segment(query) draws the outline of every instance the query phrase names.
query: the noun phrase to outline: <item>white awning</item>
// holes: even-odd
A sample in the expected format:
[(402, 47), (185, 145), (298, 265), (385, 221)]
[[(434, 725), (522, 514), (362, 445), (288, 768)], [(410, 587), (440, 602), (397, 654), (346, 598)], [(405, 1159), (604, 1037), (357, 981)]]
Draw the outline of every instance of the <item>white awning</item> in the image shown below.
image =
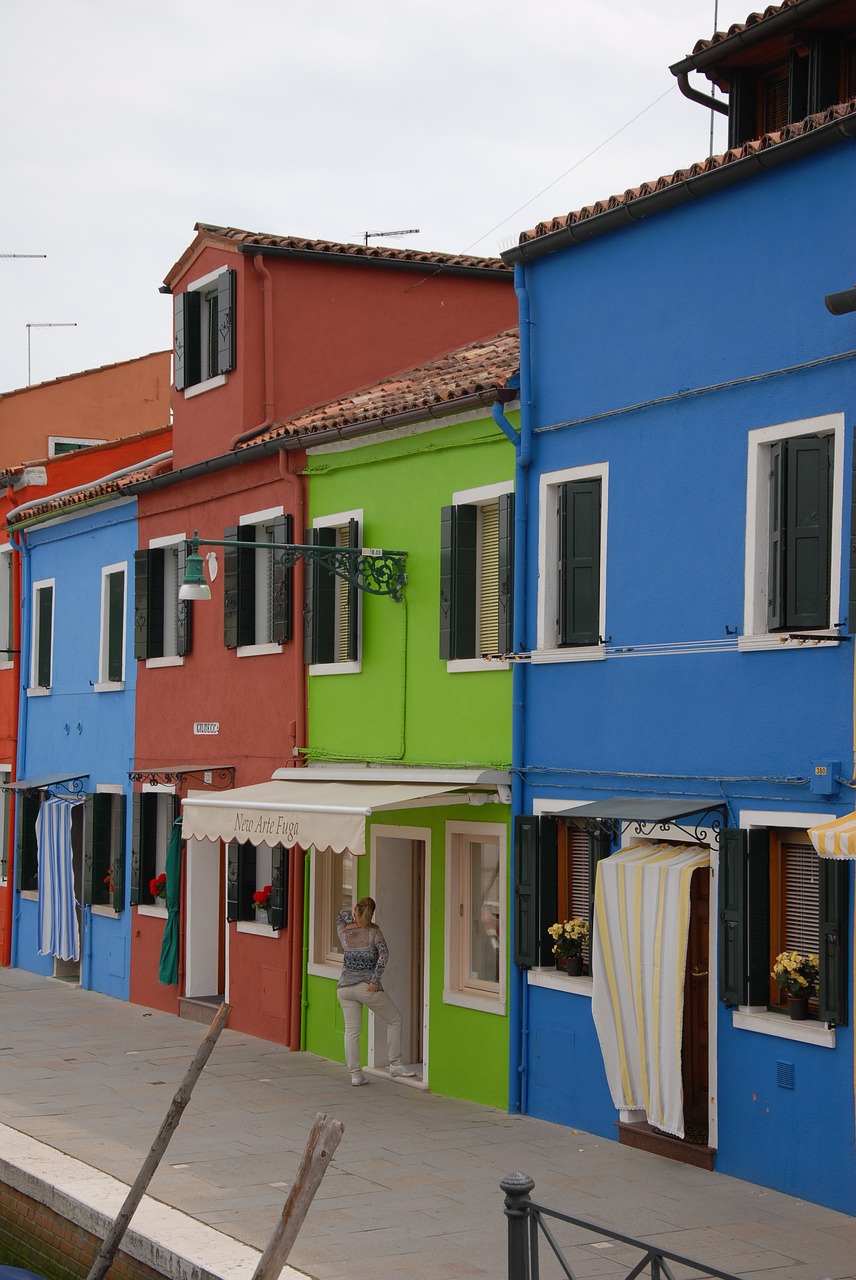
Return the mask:
[(293, 781), (281, 779), (216, 794), (190, 797), (183, 801), (183, 837), (228, 842), (235, 840), (254, 844), (283, 845), (351, 853), (361, 855), (365, 853), (365, 820), (375, 811), (406, 807), (419, 801), (448, 795), (451, 802), (467, 803), (467, 794), (455, 795), (455, 784), (422, 782), (333, 781), (297, 779)]
[(856, 812), (852, 812), (832, 821), (808, 829), (808, 836), (820, 857), (835, 857), (847, 859), (856, 859)]

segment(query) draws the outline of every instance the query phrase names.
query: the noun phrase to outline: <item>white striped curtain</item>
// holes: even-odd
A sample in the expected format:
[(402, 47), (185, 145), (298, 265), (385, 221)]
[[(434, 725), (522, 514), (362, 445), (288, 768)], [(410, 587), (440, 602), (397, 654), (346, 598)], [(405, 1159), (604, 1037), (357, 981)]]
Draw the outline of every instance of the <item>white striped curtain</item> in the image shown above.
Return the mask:
[(71, 829), (71, 819), (73, 804), (81, 802), (52, 797), (45, 800), (40, 807), (36, 824), (39, 893), (38, 910), (39, 954), (51, 955), (64, 960), (78, 960), (80, 940), (74, 889)]

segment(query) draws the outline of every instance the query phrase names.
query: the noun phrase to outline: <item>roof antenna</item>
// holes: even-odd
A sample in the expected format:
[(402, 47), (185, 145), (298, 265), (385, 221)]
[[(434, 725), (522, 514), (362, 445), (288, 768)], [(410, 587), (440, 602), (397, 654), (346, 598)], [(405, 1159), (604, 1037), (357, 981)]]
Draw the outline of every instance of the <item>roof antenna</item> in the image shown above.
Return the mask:
[[(711, 106), (710, 117), (709, 156), (712, 157), (714, 153), (714, 132), (715, 110)], [(714, 0), (714, 10), (713, 33), (715, 35), (718, 28), (718, 18), (719, 0)], [(715, 83), (711, 82), (711, 98), (715, 98), (716, 92), (716, 87)]]
[(420, 229), (412, 229), (381, 231), (365, 231), (363, 234), (365, 247), (368, 247), (369, 239), (386, 238), (397, 238), (420, 233)]

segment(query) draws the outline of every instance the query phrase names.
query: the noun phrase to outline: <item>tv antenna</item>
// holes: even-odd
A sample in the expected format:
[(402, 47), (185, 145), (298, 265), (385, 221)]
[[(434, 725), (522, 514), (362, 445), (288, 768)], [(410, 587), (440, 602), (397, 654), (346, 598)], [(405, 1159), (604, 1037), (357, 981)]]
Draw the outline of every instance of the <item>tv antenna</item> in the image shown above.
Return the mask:
[(0, 258), (5, 259), (30, 258), (39, 258), (44, 259), (48, 256), (45, 254), (13, 253), (0, 252)]
[(369, 239), (386, 238), (397, 238), (421, 233), (419, 228), (411, 229), (380, 231), (364, 231), (364, 245), (368, 248)]

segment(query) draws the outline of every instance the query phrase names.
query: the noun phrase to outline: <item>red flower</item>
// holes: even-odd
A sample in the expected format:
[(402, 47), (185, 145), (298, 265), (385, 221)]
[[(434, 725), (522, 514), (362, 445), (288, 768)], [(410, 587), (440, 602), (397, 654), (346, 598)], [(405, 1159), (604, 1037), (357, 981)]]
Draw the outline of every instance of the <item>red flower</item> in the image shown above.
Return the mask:
[(253, 901), (256, 906), (261, 908), (265, 908), (269, 905), (272, 889), (272, 885), (266, 885), (263, 889), (253, 892)]
[(150, 892), (153, 897), (158, 898), (163, 898), (166, 894), (166, 874), (162, 873), (150, 881)]

